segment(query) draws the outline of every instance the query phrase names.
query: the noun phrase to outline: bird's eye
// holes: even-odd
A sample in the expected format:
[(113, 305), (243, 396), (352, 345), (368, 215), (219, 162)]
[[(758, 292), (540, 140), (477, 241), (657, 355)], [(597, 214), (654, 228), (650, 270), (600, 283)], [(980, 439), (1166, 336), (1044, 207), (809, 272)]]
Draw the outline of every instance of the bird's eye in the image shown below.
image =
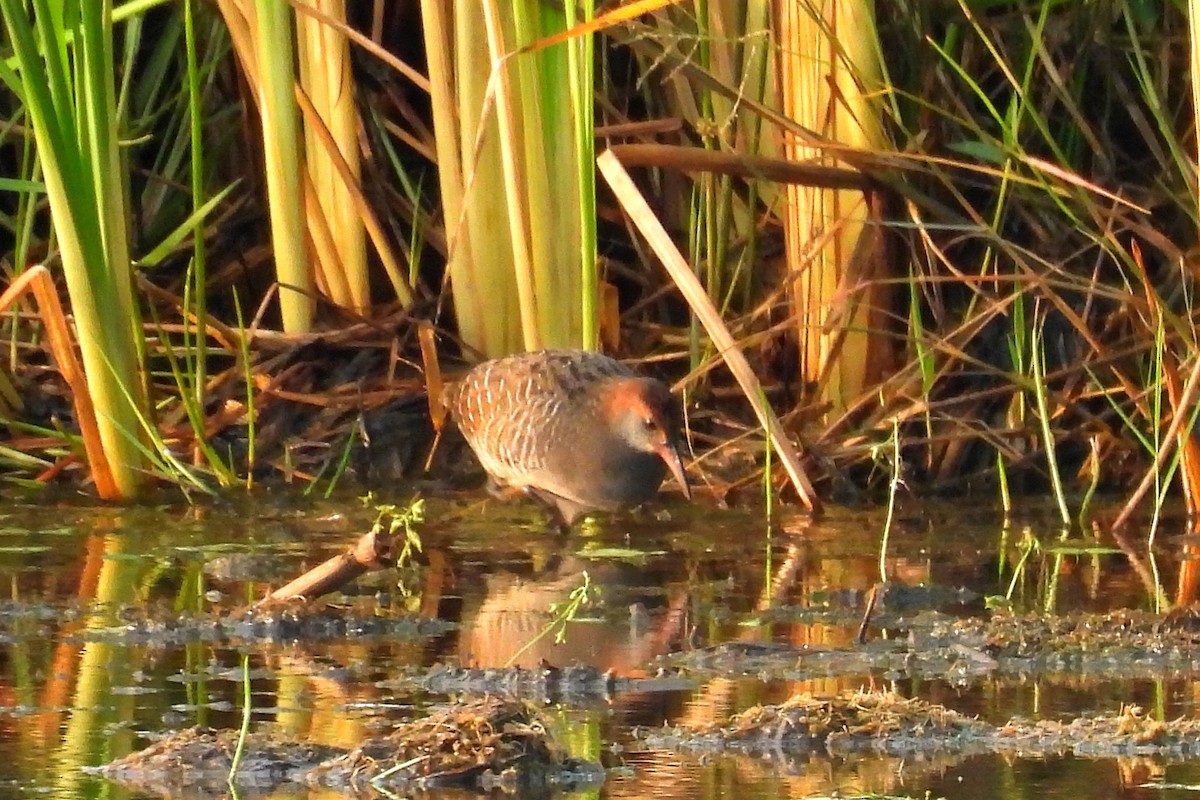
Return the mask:
[(643, 428), (647, 431), (653, 431), (657, 429), (657, 424), (655, 420), (651, 417), (647, 417), (642, 420)]

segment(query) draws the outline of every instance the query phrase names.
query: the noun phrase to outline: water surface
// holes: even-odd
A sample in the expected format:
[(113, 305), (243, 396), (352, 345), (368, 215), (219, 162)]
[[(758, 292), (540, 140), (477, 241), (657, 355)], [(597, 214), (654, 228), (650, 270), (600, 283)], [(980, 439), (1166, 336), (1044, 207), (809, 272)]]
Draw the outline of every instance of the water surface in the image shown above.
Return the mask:
[[(365, 576), (329, 600), (331, 616), (363, 622), (302, 641), (214, 623), (346, 547), (371, 525), (375, 513), (351, 495), (324, 501), (279, 491), (195, 506), (177, 503), (120, 508), (92, 506), (82, 499), (6, 501), (0, 520), (0, 797), (126, 796), (125, 791), (82, 770), (141, 748), (164, 733), (196, 725), (239, 727), (248, 664), (254, 728), (345, 747), (449, 699), (420, 687), (419, 679), (434, 664), (486, 667), (590, 664), (619, 676), (686, 675), (676, 688), (550, 703), (544, 713), (558, 739), (575, 753), (610, 767), (601, 797), (764, 798), (868, 794), (956, 798), (1194, 796), (1198, 764), (1150, 758), (1109, 759), (922, 756), (720, 755), (648, 748), (639, 733), (658, 726), (716, 721), (757, 704), (779, 703), (797, 692), (836, 694), (860, 688), (896, 690), (1001, 724), (1014, 717), (1064, 719), (1087, 713), (1116, 714), (1131, 702), (1164, 719), (1195, 716), (1198, 687), (1191, 674), (975, 676), (953, 679), (868, 669), (862, 672), (740, 671), (728, 661), (687, 660), (726, 644), (774, 643), (852, 650), (865, 594), (880, 578), (883, 511), (834, 510), (818, 521), (786, 513), (769, 522), (753, 511), (674, 505), (590, 521), (563, 539), (547, 533), (537, 509), (463, 497), (430, 499), (417, 564)], [(940, 590), (906, 613), (986, 616), (985, 597), (1000, 597), (1015, 612), (1051, 609), (1058, 613), (1153, 608), (1147, 574), (1172, 593), (1185, 538), (1181, 522), (1164, 523), (1152, 553), (1136, 540), (1132, 561), (1109, 542), (1072, 534), (1064, 550), (1054, 515), (1031, 508), (1009, 521), (985, 503), (960, 502), (902, 510), (893, 523), (882, 562), (890, 580)], [(555, 639), (565, 603), (586, 584), (588, 599)], [(905, 635), (882, 626), (870, 636)]]

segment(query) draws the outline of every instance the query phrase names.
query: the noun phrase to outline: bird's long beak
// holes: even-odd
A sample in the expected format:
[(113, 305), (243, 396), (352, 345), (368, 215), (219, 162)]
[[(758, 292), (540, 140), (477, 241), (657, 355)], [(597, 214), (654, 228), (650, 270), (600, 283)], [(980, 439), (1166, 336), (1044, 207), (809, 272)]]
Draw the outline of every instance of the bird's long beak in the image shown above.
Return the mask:
[(666, 464), (670, 471), (682, 488), (685, 498), (691, 499), (691, 492), (676, 442), (671, 439), (667, 439), (657, 449), (658, 454)]

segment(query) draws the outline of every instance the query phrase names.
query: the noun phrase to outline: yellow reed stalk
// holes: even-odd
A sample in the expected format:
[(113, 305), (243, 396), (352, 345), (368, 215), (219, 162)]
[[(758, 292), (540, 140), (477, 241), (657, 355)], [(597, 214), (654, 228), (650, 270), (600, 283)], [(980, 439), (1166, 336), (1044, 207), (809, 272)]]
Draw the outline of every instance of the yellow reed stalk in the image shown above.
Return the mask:
[(462, 156), (463, 131), (457, 111), (456, 86), (472, 78), (468, 75), (459, 75), (456, 82), (453, 59), (455, 55), (454, 19), (443, 0), (421, 0), (421, 10), (431, 103), (439, 184), (447, 242), (447, 269), (454, 291), (456, 309), (460, 310), (459, 331), (462, 339), (486, 354), (493, 351), (485, 345), (487, 322), (481, 315), (464, 313), (481, 308), (481, 287), (474, 283), (475, 271), (470, 230), (465, 223), (465, 204), (466, 182)]
[(262, 121), (268, 204), (277, 277), (281, 285), (279, 295), (284, 330), (293, 333), (311, 330), (314, 307), (312, 274), (309, 268), (306, 246), (300, 131), (293, 87), (292, 15), (287, 0), (257, 0), (253, 3), (240, 3), (243, 13), (250, 24), (259, 69), (255, 85)]
[[(584, 315), (595, 315), (595, 301), (584, 304), (582, 294), (585, 281), (595, 295), (594, 239), (586, 235), (584, 196), (593, 196), (590, 117), (591, 85), (574, 87), (571, 76), (591, 75), (578, 64), (570, 71), (568, 42), (530, 53), (520, 50), (538, 40), (544, 28), (564, 25), (560, 16), (532, 0), (499, 5), (492, 0), (472, 0), (451, 4), (426, 0), (422, 8), (439, 173), (449, 246), (448, 265), (461, 338), (486, 357), (543, 346), (581, 346)], [(491, 64), (478, 56), (487, 51)]]
[[(357, 218), (374, 246), (382, 267), (400, 303), (406, 306), (412, 302), (413, 296), (411, 286), (397, 259), (382, 225), (364, 195), (358, 179), (353, 175), (316, 110), (302, 89), (297, 88), (296, 97), (306, 128), (322, 151), (336, 174), (340, 177), (346, 201), (352, 204), (357, 213)], [(318, 225), (328, 228), (329, 220), (322, 215), (319, 204), (310, 201), (314, 191), (310, 180), (305, 180), (306, 206), (310, 228), (315, 230)], [(328, 253), (325, 259), (331, 263), (338, 261), (337, 251), (314, 241), (318, 253)]]
[[(868, 315), (871, 297), (861, 289), (869, 276), (865, 259), (868, 209), (862, 192), (788, 185), (785, 218), (785, 243), (788, 263), (793, 271), (793, 304), (799, 330), (803, 376), (817, 385), (821, 400), (835, 413), (860, 394), (871, 378), (872, 366)], [(839, 144), (860, 148), (880, 148), (883, 139), (870, 93), (879, 83), (877, 38), (871, 2), (864, 0), (815, 0), (809, 3), (780, 3), (777, 60), (784, 115)], [(791, 160), (831, 163), (832, 159), (794, 135), (784, 133), (784, 153)]]
[(522, 173), (532, 167), (521, 160), (522, 143), (519, 139), (514, 107), (515, 99), (512, 92), (501, 20), (494, 0), (481, 0), (488, 48), (491, 57), (492, 77), (488, 85), (492, 92), (498, 125), (501, 170), (503, 175), (502, 185), (507, 203), (508, 228), (512, 244), (513, 266), (516, 282), (523, 340), (526, 351), (541, 348), (540, 316), (535, 291), (534, 261), (529, 238), (529, 190), (522, 180)]
[[(308, 246), (314, 258), (314, 268), (301, 274), (278, 272), (280, 282), (301, 286), (310, 296), (315, 287), (340, 306), (365, 314), (370, 300), (365, 246), (369, 237), (399, 301), (407, 306), (413, 295), (384, 230), (363, 196), (360, 184), (361, 169), (357, 135), (359, 124), (348, 60), (348, 37), (358, 36), (346, 26), (344, 0), (296, 0), (302, 86), (296, 86), (291, 70), (282, 67), (291, 63), (291, 40), (284, 42), (280, 32), (290, 31), (290, 14), (282, 15), (287, 24), (272, 21), (269, 36), (256, 23), (256, 5), (245, 0), (217, 0), (248, 83), (257, 88), (255, 96), (264, 120), (264, 150), (268, 160), (268, 193), (273, 221), (277, 209), (270, 183), (280, 161), (295, 158), (297, 166), (288, 173), (294, 185), (284, 191), (289, 209), (285, 223), (290, 234), (297, 226), (302, 234), (300, 251), (307, 261)], [(270, 95), (273, 105), (282, 107), (284, 102), (273, 94), (286, 89), (290, 96), (290, 121), (304, 126), (305, 146), (300, 148), (299, 127), (292, 127), (292, 148), (285, 145), (280, 129), (267, 126), (272, 114), (264, 104)], [(282, 255), (276, 244), (277, 266), (297, 263), (293, 257)], [(296, 292), (280, 292), (281, 307), (294, 301)], [(287, 55), (261, 49), (266, 46), (288, 49)], [(299, 168), (302, 149), (308, 169), (302, 173)], [(312, 318), (311, 296), (303, 309)], [(262, 63), (275, 67), (269, 72), (259, 71)], [(271, 10), (264, 4), (257, 7), (259, 13)], [(297, 105), (302, 115), (297, 123)]]
[[(449, 265), (457, 319), (462, 340), (486, 357), (522, 350), (524, 343), (519, 318), (513, 249), (506, 205), (498, 200), (504, 196), (504, 178), (500, 155), (498, 126), (487, 99), (491, 68), (488, 59), (480, 58), (480, 53), (488, 52), (487, 34), (478, 2), (454, 2), (453, 17), (446, 30), (449, 56), (454, 59), (450, 97), (440, 97), (431, 73), (434, 107), (446, 101), (457, 110), (459, 139), (455, 144), (455, 155), (462, 178), (460, 215), (456, 218), (446, 217), (447, 237), (454, 255)], [(447, 165), (441, 159), (443, 131), (435, 115), (435, 134), (438, 140), (440, 174)]]
[(605, 151), (597, 158), (597, 166), (627, 215), (658, 257), (703, 326), (750, 403), (764, 431), (772, 443), (802, 501), (810, 511), (817, 512), (821, 509), (820, 500), (803, 467), (799, 454), (782, 425), (767, 402), (762, 387), (745, 357), (705, 290), (619, 159), (612, 151)]
[[(297, 17), (297, 50), (301, 85), (328, 132), (350, 178), (357, 184), (361, 174), (358, 140), (359, 120), (350, 65), (349, 42), (336, 28), (309, 14), (299, 13)], [(331, 156), (311, 125), (305, 125), (305, 157), (317, 211), (328, 229), (335, 258), (321, 258), (320, 267), (327, 272), (339, 271), (340, 276), (327, 275), (326, 279), (333, 292), (330, 298), (340, 306), (365, 313), (370, 302), (364, 224), (339, 168), (331, 162)], [(345, 0), (296, 0), (333, 20), (346, 24)]]

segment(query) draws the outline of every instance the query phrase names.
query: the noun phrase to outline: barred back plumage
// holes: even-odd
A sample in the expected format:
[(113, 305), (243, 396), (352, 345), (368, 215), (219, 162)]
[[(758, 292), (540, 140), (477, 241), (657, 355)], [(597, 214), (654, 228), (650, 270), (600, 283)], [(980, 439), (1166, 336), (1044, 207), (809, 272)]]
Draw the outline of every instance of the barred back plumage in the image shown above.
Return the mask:
[(525, 491), (552, 507), (567, 526), (587, 510), (608, 510), (639, 503), (653, 497), (669, 469), (688, 492), (675, 438), (670, 393), (659, 381), (638, 376), (631, 368), (603, 354), (574, 350), (547, 350), (495, 359), (476, 366), (447, 392), (447, 405), (462, 433), (495, 484)]

